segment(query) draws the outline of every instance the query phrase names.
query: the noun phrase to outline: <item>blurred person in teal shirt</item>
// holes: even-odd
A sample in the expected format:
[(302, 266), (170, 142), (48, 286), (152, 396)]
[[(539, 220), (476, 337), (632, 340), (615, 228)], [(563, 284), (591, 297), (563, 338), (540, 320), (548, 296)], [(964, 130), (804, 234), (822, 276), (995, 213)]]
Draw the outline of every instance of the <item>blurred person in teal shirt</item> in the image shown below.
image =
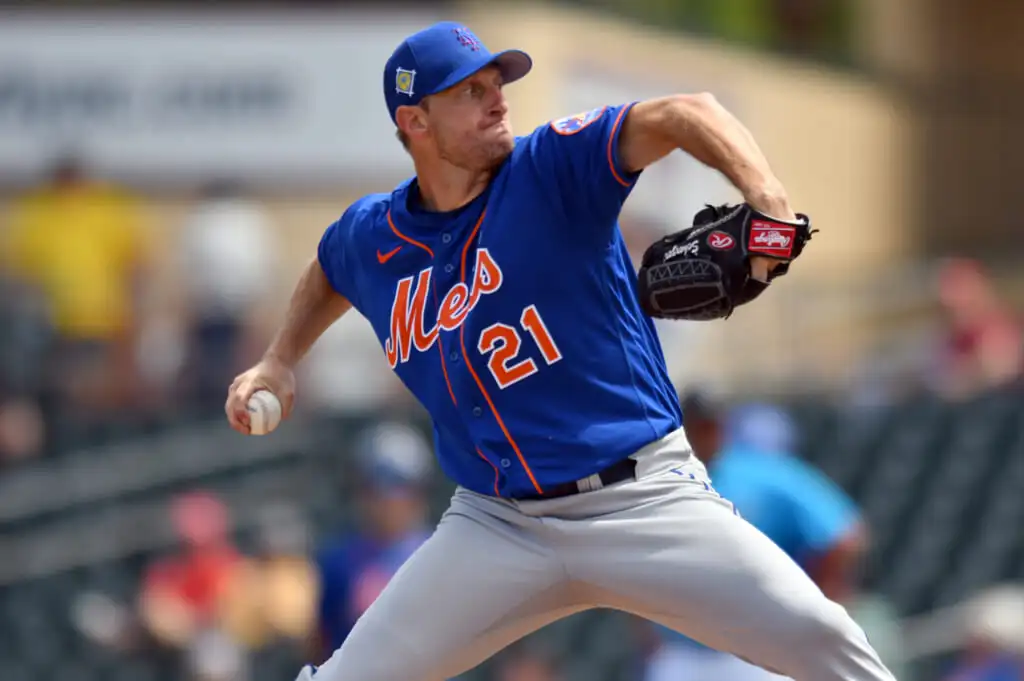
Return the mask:
[[(844, 605), (853, 599), (859, 565), (866, 548), (866, 533), (859, 511), (851, 499), (820, 471), (793, 455), (797, 444), (795, 424), (781, 411), (765, 405), (749, 405), (728, 414), (705, 395), (693, 393), (682, 398), (685, 429), (697, 456), (706, 464), (715, 490), (734, 504), (738, 513), (776, 543), (803, 568), (829, 598)], [(645, 681), (683, 681), (721, 678), (736, 681), (783, 678), (730, 655), (710, 649), (667, 629), (659, 628), (660, 644), (647, 662)]]

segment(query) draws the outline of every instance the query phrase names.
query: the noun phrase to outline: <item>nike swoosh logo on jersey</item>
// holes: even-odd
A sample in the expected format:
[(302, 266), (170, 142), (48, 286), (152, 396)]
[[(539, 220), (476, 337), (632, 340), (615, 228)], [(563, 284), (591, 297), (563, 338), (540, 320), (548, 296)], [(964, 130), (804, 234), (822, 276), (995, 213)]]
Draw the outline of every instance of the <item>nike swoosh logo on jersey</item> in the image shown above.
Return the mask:
[(379, 263), (383, 265), (401, 250), (402, 246), (399, 246), (394, 249), (386, 253), (382, 253), (378, 248), (377, 252), (377, 258)]

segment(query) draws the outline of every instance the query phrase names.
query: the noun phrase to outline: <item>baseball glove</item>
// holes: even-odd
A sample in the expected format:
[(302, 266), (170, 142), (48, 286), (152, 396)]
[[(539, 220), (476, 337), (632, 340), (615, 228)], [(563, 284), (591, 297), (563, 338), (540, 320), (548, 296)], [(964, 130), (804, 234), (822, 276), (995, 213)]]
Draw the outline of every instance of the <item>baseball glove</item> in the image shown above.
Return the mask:
[[(783, 221), (764, 215), (745, 203), (738, 205), (708, 206), (697, 213), (692, 226), (665, 237), (649, 246), (645, 253), (638, 273), (640, 303), (650, 317), (666, 319), (704, 321), (729, 317), (737, 307), (753, 300), (766, 290), (772, 280), (787, 273), (791, 262), (800, 256), (814, 232), (806, 215), (798, 214), (796, 222)], [(764, 282), (751, 276), (751, 256), (760, 256), (779, 261)]]

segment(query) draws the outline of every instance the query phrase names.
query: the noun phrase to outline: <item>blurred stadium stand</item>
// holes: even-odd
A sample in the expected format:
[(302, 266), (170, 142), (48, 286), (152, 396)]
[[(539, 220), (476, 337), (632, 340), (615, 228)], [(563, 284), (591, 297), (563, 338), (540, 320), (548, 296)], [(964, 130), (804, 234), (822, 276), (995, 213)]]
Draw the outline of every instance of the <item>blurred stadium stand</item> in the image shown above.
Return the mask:
[[(157, 660), (113, 668), (102, 652), (80, 641), (70, 623), (69, 607), (82, 589), (98, 590), (128, 601), (146, 563), (176, 545), (164, 510), (176, 493), (197, 487), (217, 491), (239, 521), (234, 533), (240, 546), (253, 547), (252, 524), (260, 509), (278, 499), (301, 503), (317, 535), (352, 522), (352, 462), (343, 447), (366, 422), (336, 417), (302, 421), (274, 437), (238, 443), (213, 423), (71, 454), (56, 464), (30, 466), (0, 478), (0, 516), (4, 562), (0, 566), (1, 656), (4, 669), (31, 669), (36, 679), (134, 678), (147, 663), (146, 678), (164, 678)], [(787, 404), (803, 432), (801, 454), (827, 472), (862, 505), (875, 539), (864, 581), (865, 588), (890, 600), (901, 615), (910, 616), (953, 605), (988, 585), (1024, 579), (1024, 496), (1024, 384), (981, 394), (959, 404), (923, 396), (881, 408), (853, 409), (812, 400), (793, 399)], [(626, 616), (595, 612), (579, 615), (536, 634), (566, 657), (571, 679), (634, 679), (635, 653)], [(287, 678), (297, 659), (286, 647), (255, 668), (253, 680)], [(445, 508), (452, 487), (438, 477), (432, 498), (435, 517)]]

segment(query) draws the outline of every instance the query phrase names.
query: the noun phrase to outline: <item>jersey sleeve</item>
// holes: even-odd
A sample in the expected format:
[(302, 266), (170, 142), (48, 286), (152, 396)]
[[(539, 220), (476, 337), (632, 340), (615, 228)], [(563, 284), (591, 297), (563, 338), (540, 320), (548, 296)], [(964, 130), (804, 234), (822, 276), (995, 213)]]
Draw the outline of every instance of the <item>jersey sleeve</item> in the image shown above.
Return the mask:
[(636, 102), (601, 108), (551, 121), (534, 131), (532, 150), (536, 164), (552, 177), (555, 192), (571, 224), (594, 221), (610, 224), (614, 221), (640, 175), (640, 172), (629, 173), (624, 170), (619, 159), (619, 138), (626, 116)]
[(808, 549), (816, 553), (826, 551), (850, 531), (859, 521), (860, 515), (854, 503), (842, 489), (823, 474), (795, 460), (786, 484), (794, 522), (801, 541)]
[(356, 232), (355, 227), (357, 211), (354, 204), (336, 221), (327, 228), (321, 238), (318, 248), (318, 259), (321, 267), (332, 288), (356, 307), (361, 307), (356, 283), (358, 279), (356, 268), (357, 260), (353, 256), (356, 251), (355, 236)]

